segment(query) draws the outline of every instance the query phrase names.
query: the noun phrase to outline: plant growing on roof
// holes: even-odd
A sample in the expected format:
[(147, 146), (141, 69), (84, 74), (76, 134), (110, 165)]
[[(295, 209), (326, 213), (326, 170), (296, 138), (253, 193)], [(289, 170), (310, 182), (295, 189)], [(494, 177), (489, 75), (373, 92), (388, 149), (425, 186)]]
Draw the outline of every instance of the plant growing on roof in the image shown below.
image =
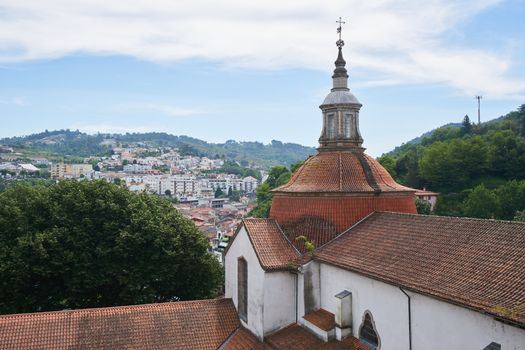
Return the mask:
[(312, 240), (308, 240), (306, 236), (302, 235), (296, 237), (297, 242), (298, 241), (303, 241), (304, 243), (305, 248), (308, 252), (312, 252), (316, 249), (315, 244), (316, 243)]

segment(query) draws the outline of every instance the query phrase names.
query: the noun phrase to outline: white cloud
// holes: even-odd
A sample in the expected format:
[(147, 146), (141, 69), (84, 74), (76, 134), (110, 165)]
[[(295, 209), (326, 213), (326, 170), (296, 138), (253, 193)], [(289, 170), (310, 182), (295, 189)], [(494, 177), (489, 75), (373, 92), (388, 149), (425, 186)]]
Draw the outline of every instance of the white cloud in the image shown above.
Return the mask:
[(153, 129), (141, 126), (129, 126), (110, 124), (106, 124), (103, 123), (99, 124), (76, 124), (70, 127), (70, 129), (75, 130), (79, 130), (86, 133), (90, 134), (99, 133), (135, 133), (133, 132), (139, 133), (157, 131)]
[(148, 110), (152, 111), (159, 112), (168, 116), (175, 117), (181, 117), (197, 115), (205, 113), (205, 111), (201, 109), (193, 108), (189, 108), (171, 105), (154, 103), (136, 103), (132, 104), (119, 104), (114, 106), (115, 109), (119, 111), (130, 111), (139, 109), (142, 110)]
[(109, 1), (105, 0), (42, 0), (36, 1), (0, 0), (0, 62), (7, 62), (58, 57), (76, 53), (105, 54), (123, 54), (154, 61), (172, 61), (197, 58), (214, 60), (233, 68), (245, 67), (269, 69), (288, 67), (303, 67), (330, 70), (335, 50), (335, 17), (342, 15), (348, 22), (344, 30), (347, 43), (346, 55), (352, 66), (374, 72), (375, 81), (370, 85), (400, 83), (444, 83), (466, 94), (481, 93), (497, 98), (512, 98), (525, 94), (525, 82), (508, 78), (511, 61), (505, 54), (450, 46), (442, 40), (444, 34), (455, 30), (459, 24), (466, 22), (481, 12), (497, 4), (501, 0), (379, 0), (373, 1), (351, 0), (290, 0), (286, 1), (266, 0), (241, 1), (237, 0), (196, 0), (192, 1), (150, 0)]

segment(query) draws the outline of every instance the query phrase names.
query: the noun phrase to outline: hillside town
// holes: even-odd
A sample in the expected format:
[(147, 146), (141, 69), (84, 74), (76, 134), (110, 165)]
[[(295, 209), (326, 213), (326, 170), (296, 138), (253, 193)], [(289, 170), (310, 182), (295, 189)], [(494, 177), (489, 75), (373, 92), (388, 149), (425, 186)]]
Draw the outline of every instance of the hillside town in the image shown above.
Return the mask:
[[(193, 221), (210, 242), (210, 250), (222, 262), (222, 253), (235, 229), (255, 204), (255, 190), (261, 181), (253, 176), (245, 176), (224, 172), (225, 159), (212, 159), (205, 157), (181, 155), (177, 149), (167, 147), (159, 148), (142, 145), (140, 146), (123, 148), (117, 147), (113, 148), (110, 156), (98, 157), (93, 156), (85, 158), (82, 163), (68, 163), (53, 161), (43, 157), (22, 157), (9, 147), (0, 146), (0, 177), (8, 182), (30, 178), (48, 178), (55, 181), (67, 179), (86, 180), (102, 180), (123, 185), (133, 192), (150, 192), (169, 199), (182, 214)], [(254, 170), (253, 174), (264, 174), (264, 171)]]

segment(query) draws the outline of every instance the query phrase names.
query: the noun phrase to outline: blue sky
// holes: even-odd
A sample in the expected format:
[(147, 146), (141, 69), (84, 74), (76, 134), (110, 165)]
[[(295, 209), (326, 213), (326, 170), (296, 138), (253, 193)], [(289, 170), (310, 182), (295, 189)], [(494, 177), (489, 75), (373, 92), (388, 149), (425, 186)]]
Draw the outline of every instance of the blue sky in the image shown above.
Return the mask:
[(329, 91), (336, 52), (335, 20), (340, 14), (348, 22), (343, 30), (345, 58), (349, 64), (350, 88), (362, 103), (361, 130), (369, 153), (376, 156), (435, 127), (462, 119), (465, 114), (476, 118), (476, 94), (482, 94), (482, 120), (492, 119), (515, 109), (525, 101), (525, 4), (521, 1), (475, 0), (381, 1), (333, 0), (329, 8), (320, 0), (288, 1), (193, 1), (135, 0), (115, 3), (99, 0), (45, 0), (30, 2), (0, 0), (0, 137), (22, 135), (40, 131), (67, 128), (89, 132), (164, 131), (178, 135), (185, 134), (213, 142), (222, 142), (229, 139), (268, 142), (273, 139), (316, 147), (321, 125), (321, 115), (318, 106)]

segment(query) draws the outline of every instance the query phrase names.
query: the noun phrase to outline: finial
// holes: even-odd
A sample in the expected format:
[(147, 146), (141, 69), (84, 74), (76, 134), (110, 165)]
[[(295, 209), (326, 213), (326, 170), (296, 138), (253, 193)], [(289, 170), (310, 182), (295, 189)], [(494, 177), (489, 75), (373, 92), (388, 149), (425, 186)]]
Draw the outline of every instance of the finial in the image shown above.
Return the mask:
[(343, 19), (340, 17), (338, 18), (340, 19), (335, 22), (339, 24), (339, 25), (337, 29), (337, 33), (339, 34), (339, 39), (336, 43), (336, 44), (339, 48), (340, 49), (344, 46), (344, 42), (341, 37), (342, 35), (342, 24), (346, 24), (346, 22), (341, 20)]

